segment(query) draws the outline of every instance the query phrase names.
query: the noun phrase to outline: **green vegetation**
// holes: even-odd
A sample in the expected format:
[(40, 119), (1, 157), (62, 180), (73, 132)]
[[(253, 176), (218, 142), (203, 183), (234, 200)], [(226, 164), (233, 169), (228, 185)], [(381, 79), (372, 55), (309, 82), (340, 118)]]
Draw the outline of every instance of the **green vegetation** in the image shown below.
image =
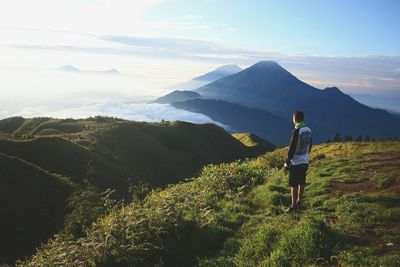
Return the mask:
[(250, 133), (235, 133), (231, 135), (248, 147), (251, 147), (254, 152), (254, 155), (259, 155), (265, 152), (266, 151), (271, 151), (276, 149), (275, 145), (274, 145), (268, 141), (261, 138), (254, 134)]
[(97, 117), (77, 120), (71, 119), (37, 118), (27, 119), (19, 117), (0, 120), (0, 197), (1, 203), (0, 212), (4, 227), (0, 227), (1, 244), (0, 263), (9, 262), (31, 255), (37, 247), (44, 243), (55, 234), (66, 240), (75, 240), (86, 236), (93, 223), (121, 206), (125, 202), (132, 201), (139, 204), (143, 202), (147, 193), (157, 188), (181, 181), (198, 173), (205, 164), (228, 162), (262, 154), (272, 148), (255, 150), (244, 145), (221, 128), (212, 124), (194, 124), (180, 121), (153, 123), (138, 122), (106, 117)]
[[(316, 145), (313, 149), (307, 181), (304, 203), (306, 209), (295, 213), (285, 213), (284, 208), (289, 204), (289, 194), (286, 173), (280, 168), (287, 150), (281, 149), (250, 160), (205, 166), (199, 175), (163, 189), (147, 190), (144, 185), (133, 190), (137, 196), (131, 203), (115, 204), (89, 227), (85, 228), (85, 234), (75, 238), (59, 235), (40, 248), (36, 254), (24, 261), (16, 262), (21, 266), (52, 266), (56, 265), (79, 266), (286, 266), (398, 266), (400, 261), (399, 251), (400, 247), (400, 204), (399, 170), (400, 162), (400, 142), (351, 142)], [(390, 178), (390, 183), (382, 187), (380, 183), (384, 174)]]

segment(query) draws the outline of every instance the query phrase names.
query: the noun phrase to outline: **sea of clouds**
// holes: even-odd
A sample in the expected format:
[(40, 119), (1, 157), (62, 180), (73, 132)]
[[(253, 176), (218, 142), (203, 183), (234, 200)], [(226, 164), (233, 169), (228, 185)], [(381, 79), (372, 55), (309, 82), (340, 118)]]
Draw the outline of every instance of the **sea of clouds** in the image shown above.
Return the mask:
[(75, 118), (85, 118), (93, 116), (111, 116), (131, 120), (151, 122), (165, 120), (173, 121), (178, 120), (187, 121), (195, 123), (214, 123), (228, 129), (228, 127), (200, 113), (194, 113), (178, 109), (168, 104), (150, 103), (155, 99), (165, 93), (164, 89), (160, 89), (161, 85), (124, 75), (85, 73), (72, 73), (53, 71), (16, 71), (0, 72), (0, 78), (2, 82), (0, 86), (0, 119), (15, 116), (22, 116), (27, 118), (36, 117)]

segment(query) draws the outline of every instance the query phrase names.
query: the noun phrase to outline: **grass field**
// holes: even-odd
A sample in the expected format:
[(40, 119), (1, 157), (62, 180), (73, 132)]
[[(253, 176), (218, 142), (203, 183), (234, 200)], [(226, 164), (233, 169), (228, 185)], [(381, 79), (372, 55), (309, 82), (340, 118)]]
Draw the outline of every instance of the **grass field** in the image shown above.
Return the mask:
[(137, 122), (105, 117), (98, 117), (78, 120), (70, 119), (36, 118), (29, 119), (15, 117), (0, 121), (0, 193), (2, 223), (0, 227), (1, 244), (0, 263), (11, 262), (30, 255), (43, 243), (57, 233), (77, 238), (85, 235), (85, 231), (98, 217), (102, 217), (115, 203), (140, 197), (152, 188), (164, 187), (169, 184), (176, 183), (197, 174), (205, 164), (228, 162), (262, 154), (266, 151), (273, 150), (274, 146), (261, 139), (257, 139), (258, 144), (250, 147), (235, 138), (218, 126), (211, 124), (194, 124), (180, 121), (156, 123)]
[(78, 238), (56, 237), (41, 248), (33, 257), (17, 264), (23, 266), (51, 265), (62, 264), (71, 266), (293, 266), (400, 266), (400, 223), (398, 219), (400, 214), (400, 142), (382, 142), (358, 142), (336, 143), (317, 145), (313, 148), (304, 199), (305, 210), (288, 214), (283, 211), (289, 203), (289, 192), (286, 175), (281, 168), (287, 149), (280, 149), (246, 161), (206, 166), (198, 176), (160, 190), (153, 190), (129, 204), (113, 206), (106, 214), (87, 229), (85, 236)]

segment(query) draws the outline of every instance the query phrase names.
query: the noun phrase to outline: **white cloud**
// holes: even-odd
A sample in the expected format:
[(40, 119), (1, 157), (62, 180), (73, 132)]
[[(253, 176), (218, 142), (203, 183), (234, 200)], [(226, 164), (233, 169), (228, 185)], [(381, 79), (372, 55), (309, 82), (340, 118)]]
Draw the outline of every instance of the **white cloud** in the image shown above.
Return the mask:
[(131, 120), (153, 122), (164, 120), (174, 121), (178, 120), (196, 123), (214, 123), (225, 128), (229, 128), (225, 125), (214, 121), (209, 117), (199, 113), (194, 113), (183, 110), (177, 109), (168, 104), (151, 104), (141, 103), (129, 104), (118, 102), (107, 101), (107, 102), (65, 109), (51, 109), (48, 107), (27, 107), (15, 113), (14, 116), (32, 117), (43, 116), (47, 116), (57, 118), (85, 118), (98, 115), (105, 116), (111, 116)]
[(141, 22), (140, 18), (143, 12), (149, 8), (163, 1), (161, 0), (93, 0), (89, 1), (67, 0), (0, 0), (0, 24), (4, 27), (9, 27), (30, 28), (42, 30), (53, 30), (79, 32), (83, 32), (95, 34), (129, 34), (141, 32), (145, 35), (145, 31), (141, 31)]

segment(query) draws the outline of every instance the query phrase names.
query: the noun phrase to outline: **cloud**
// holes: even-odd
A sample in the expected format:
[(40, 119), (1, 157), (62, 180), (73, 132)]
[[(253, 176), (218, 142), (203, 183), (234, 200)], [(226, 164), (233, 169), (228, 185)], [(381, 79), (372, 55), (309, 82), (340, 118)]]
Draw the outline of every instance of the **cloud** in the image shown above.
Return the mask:
[(202, 15), (194, 14), (190, 14), (185, 17), (189, 19), (198, 20), (203, 19), (203, 16)]
[(149, 104), (145, 103), (139, 103), (129, 104), (118, 102), (107, 101), (105, 102), (64, 109), (51, 109), (47, 107), (27, 107), (15, 113), (14, 116), (32, 117), (43, 116), (47, 116), (57, 118), (85, 118), (98, 115), (103, 116), (111, 116), (131, 120), (153, 122), (164, 120), (174, 121), (178, 120), (196, 123), (214, 123), (224, 128), (228, 129), (229, 127), (223, 124), (214, 121), (209, 117), (199, 113), (194, 113), (183, 110), (177, 109), (168, 104), (157, 104), (153, 103)]

